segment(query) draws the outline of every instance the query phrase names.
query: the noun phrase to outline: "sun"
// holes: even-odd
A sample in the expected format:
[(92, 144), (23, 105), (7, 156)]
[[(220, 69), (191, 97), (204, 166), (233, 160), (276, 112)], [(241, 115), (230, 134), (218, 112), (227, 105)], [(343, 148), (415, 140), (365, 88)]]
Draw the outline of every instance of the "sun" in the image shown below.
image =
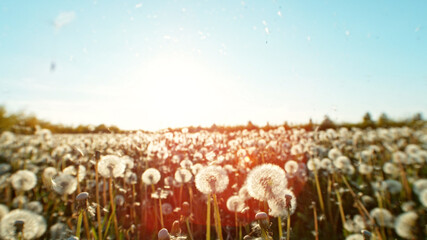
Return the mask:
[(154, 114), (158, 116), (164, 116), (164, 125), (169, 124), (169, 126), (186, 126), (196, 121), (202, 121), (199, 114), (207, 114), (208, 109), (218, 105), (218, 98), (222, 87), (218, 84), (219, 74), (198, 58), (190, 55), (178, 54), (162, 54), (143, 62), (132, 74), (133, 84), (130, 84), (124, 92), (124, 95), (130, 94), (134, 95), (132, 104), (140, 104), (140, 108), (144, 109), (139, 117), (150, 116)]

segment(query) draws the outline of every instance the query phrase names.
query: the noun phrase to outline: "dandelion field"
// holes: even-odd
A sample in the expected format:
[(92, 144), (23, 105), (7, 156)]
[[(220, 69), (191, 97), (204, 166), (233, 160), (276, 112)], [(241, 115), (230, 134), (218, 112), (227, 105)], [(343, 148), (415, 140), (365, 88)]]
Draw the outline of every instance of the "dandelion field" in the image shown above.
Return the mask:
[(345, 128), (310, 131), (277, 127), (270, 130), (247, 130), (222, 133), (203, 130), (189, 133), (187, 129), (172, 132), (112, 134), (52, 134), (49, 130), (39, 129), (34, 135), (24, 135), (2, 132), (0, 139), (0, 239), (304, 239), (427, 239), (427, 129), (403, 127), (370, 129)]

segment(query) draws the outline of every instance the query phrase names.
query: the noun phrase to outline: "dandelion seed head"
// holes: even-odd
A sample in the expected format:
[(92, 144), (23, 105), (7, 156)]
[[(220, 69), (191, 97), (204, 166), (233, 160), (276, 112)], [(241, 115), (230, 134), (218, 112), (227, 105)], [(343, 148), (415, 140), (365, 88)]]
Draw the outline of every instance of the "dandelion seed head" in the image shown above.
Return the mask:
[(427, 179), (420, 179), (416, 180), (413, 184), (413, 189), (416, 194), (422, 193), (421, 192), (425, 189), (427, 189)]
[(9, 214), (9, 209), (6, 205), (2, 204), (0, 204), (0, 221), (8, 212)]
[(196, 188), (201, 192), (205, 194), (220, 193), (224, 191), (228, 187), (229, 179), (227, 173), (222, 167), (213, 165), (205, 167), (199, 171), (195, 178)]
[(73, 193), (77, 188), (77, 182), (76, 178), (71, 175), (63, 173), (61, 173), (53, 179), (52, 180), (52, 187), (54, 191), (61, 195), (69, 195)]
[(340, 156), (342, 155), (341, 151), (336, 148), (333, 148), (329, 150), (328, 155), (329, 159), (334, 160)]
[(371, 217), (374, 218), (375, 222), (380, 226), (384, 227), (388, 227), (392, 228), (394, 224), (394, 218), (392, 214), (386, 209), (382, 208), (374, 208), (370, 213)]
[(287, 217), (291, 215), (295, 212), (297, 205), (296, 198), (294, 194), (291, 190), (287, 189), (285, 189), (282, 196), (277, 196), (273, 198), (268, 200), (267, 202), (270, 209), (269, 214), (270, 215), (274, 217)]
[(142, 175), (142, 181), (147, 185), (157, 184), (160, 180), (161, 179), (161, 175), (159, 171), (157, 169), (153, 168), (148, 168), (147, 171), (146, 169)]
[(126, 170), (125, 175), (124, 179), (127, 184), (131, 184), (133, 185), (137, 183), (137, 177), (136, 173), (130, 171), (127, 171)]
[(395, 230), (398, 235), (403, 238), (408, 239), (416, 239), (417, 237), (417, 224), (418, 216), (415, 212), (411, 211), (399, 215), (396, 219), (395, 224)]
[(37, 201), (32, 201), (27, 204), (26, 203), (25, 209), (26, 209), (33, 212), (38, 214), (42, 214), (43, 210), (43, 204), (41, 202)]
[(192, 179), (192, 175), (190, 171), (184, 168), (181, 168), (176, 171), (174, 177), (175, 175), (175, 180), (179, 183), (187, 183)]
[(427, 208), (427, 189), (424, 189), (424, 191), (423, 189), (419, 195), (419, 199), (420, 201), (423, 205), (423, 206)]
[(98, 171), (100, 175), (106, 178), (113, 177), (113, 178), (122, 177), (124, 173), (126, 165), (125, 164), (120, 157), (113, 155), (105, 155), (107, 156), (102, 156), (99, 162), (98, 163)]
[(50, 227), (49, 231), (51, 239), (66, 239), (68, 236), (72, 234), (72, 232), (68, 227), (67, 225), (61, 222), (58, 222), (56, 223)]
[(25, 239), (35, 239), (41, 237), (45, 233), (47, 226), (45, 221), (43, 217), (37, 214), (27, 210), (21, 209), (16, 209), (11, 211), (2, 218), (0, 224), (0, 235), (2, 239), (15, 239), (16, 227), (15, 222), (20, 220), (24, 222), (22, 232)]
[(19, 170), (12, 175), (10, 180), (13, 188), (17, 191), (27, 191), (32, 189), (36, 186), (37, 182), (37, 177), (33, 172), (26, 170)]
[(347, 236), (345, 240), (364, 240), (364, 238), (362, 234), (358, 233), (353, 233), (355, 234), (351, 234)]
[(385, 180), (386, 185), (386, 189), (389, 193), (393, 194), (397, 194), (401, 192), (402, 188), (402, 184), (398, 181), (392, 179), (389, 179)]
[(267, 200), (276, 196), (282, 196), (287, 186), (287, 182), (286, 175), (285, 171), (277, 165), (269, 164), (262, 164), (252, 169), (249, 173), (246, 180), (246, 185), (250, 196), (258, 200), (263, 201)]
[(294, 174), (298, 171), (298, 168), (299, 166), (297, 162), (292, 160), (290, 160), (285, 163), (284, 168), (286, 172), (293, 175)]
[(398, 176), (399, 174), (399, 169), (395, 164), (390, 162), (386, 162), (383, 166), (383, 169), (384, 173), (388, 174), (392, 176)]
[(373, 170), (373, 167), (371, 165), (363, 163), (362, 163), (358, 166), (358, 170), (360, 174), (365, 175), (371, 174)]
[(233, 196), (229, 197), (226, 203), (227, 209), (232, 212), (241, 212), (245, 206), (244, 200), (242, 199), (238, 196)]

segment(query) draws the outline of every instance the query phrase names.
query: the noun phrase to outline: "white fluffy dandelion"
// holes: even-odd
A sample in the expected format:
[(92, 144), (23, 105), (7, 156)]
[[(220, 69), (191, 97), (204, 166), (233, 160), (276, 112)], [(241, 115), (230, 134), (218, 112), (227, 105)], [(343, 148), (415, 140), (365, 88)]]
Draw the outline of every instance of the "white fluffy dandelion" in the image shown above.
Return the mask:
[(37, 177), (33, 172), (26, 170), (19, 170), (11, 176), (11, 181), (10, 179), (13, 188), (18, 191), (27, 191), (32, 189), (36, 186), (37, 182)]
[(61, 173), (53, 179), (52, 180), (52, 186), (55, 192), (56, 192), (61, 195), (70, 194), (71, 194), (76, 190), (77, 186), (77, 182), (76, 178), (71, 175), (63, 173)]
[(265, 201), (269, 199), (273, 198), (277, 196), (283, 196), (283, 195), (287, 186), (286, 172), (283, 169), (276, 165), (270, 164), (263, 164), (252, 169), (249, 173), (246, 180), (246, 184), (249, 194), (254, 198), (261, 201)]
[(205, 194), (217, 193), (221, 193), (222, 192), (227, 188), (229, 181), (229, 179), (226, 171), (221, 167), (212, 165), (204, 168), (199, 171), (195, 178), (195, 180), (196, 188), (201, 192)]
[(116, 178), (118, 177), (122, 177), (124, 173), (126, 165), (125, 164), (120, 157), (113, 155), (107, 155), (102, 157), (98, 163), (98, 171), (100, 175), (106, 178), (112, 177)]
[(370, 213), (371, 216), (379, 226), (384, 227), (388, 227), (392, 228), (394, 225), (394, 218), (392, 214), (387, 209), (379, 208), (374, 208)]
[(395, 229), (397, 234), (401, 237), (407, 239), (416, 239), (417, 237), (417, 231), (416, 233), (418, 216), (415, 212), (411, 211), (399, 215), (396, 219), (395, 224)]
[(4, 216), (1, 220), (0, 225), (0, 235), (2, 239), (16, 239), (16, 229), (15, 222), (19, 220), (24, 222), (22, 232), (25, 239), (35, 239), (41, 237), (45, 233), (47, 226), (45, 221), (43, 217), (37, 214), (27, 210), (15, 209), (10, 212)]
[(142, 175), (142, 181), (147, 185), (152, 185), (157, 184), (160, 180), (161, 179), (161, 175), (160, 173), (157, 169), (153, 168), (148, 168), (147, 171), (146, 169)]
[(192, 175), (190, 171), (188, 169), (182, 168), (176, 171), (174, 176), (176, 181), (179, 183), (187, 183), (192, 179)]
[(268, 200), (267, 202), (270, 209), (269, 214), (270, 215), (274, 217), (285, 217), (285, 218), (291, 215), (295, 212), (297, 205), (296, 198), (294, 194), (291, 190), (287, 189), (285, 189), (282, 196), (278, 196)]
[(227, 200), (226, 205), (228, 210), (232, 212), (240, 212), (244, 209), (245, 205), (244, 200), (238, 196), (232, 196)]

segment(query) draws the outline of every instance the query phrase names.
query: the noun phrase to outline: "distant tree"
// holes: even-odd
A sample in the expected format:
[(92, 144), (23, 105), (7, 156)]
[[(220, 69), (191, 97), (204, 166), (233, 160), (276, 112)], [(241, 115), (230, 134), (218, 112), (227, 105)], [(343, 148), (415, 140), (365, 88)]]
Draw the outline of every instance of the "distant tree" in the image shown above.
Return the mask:
[(374, 121), (373, 121), (370, 113), (368, 111), (363, 117), (362, 127), (365, 128), (370, 127), (374, 127), (375, 125)]
[(336, 128), (336, 126), (334, 122), (328, 117), (330, 116), (325, 115), (323, 120), (319, 127), (319, 130), (325, 130), (331, 128)]
[(382, 113), (379, 117), (377, 123), (379, 127), (387, 127), (389, 126), (391, 122), (388, 116), (384, 113)]

